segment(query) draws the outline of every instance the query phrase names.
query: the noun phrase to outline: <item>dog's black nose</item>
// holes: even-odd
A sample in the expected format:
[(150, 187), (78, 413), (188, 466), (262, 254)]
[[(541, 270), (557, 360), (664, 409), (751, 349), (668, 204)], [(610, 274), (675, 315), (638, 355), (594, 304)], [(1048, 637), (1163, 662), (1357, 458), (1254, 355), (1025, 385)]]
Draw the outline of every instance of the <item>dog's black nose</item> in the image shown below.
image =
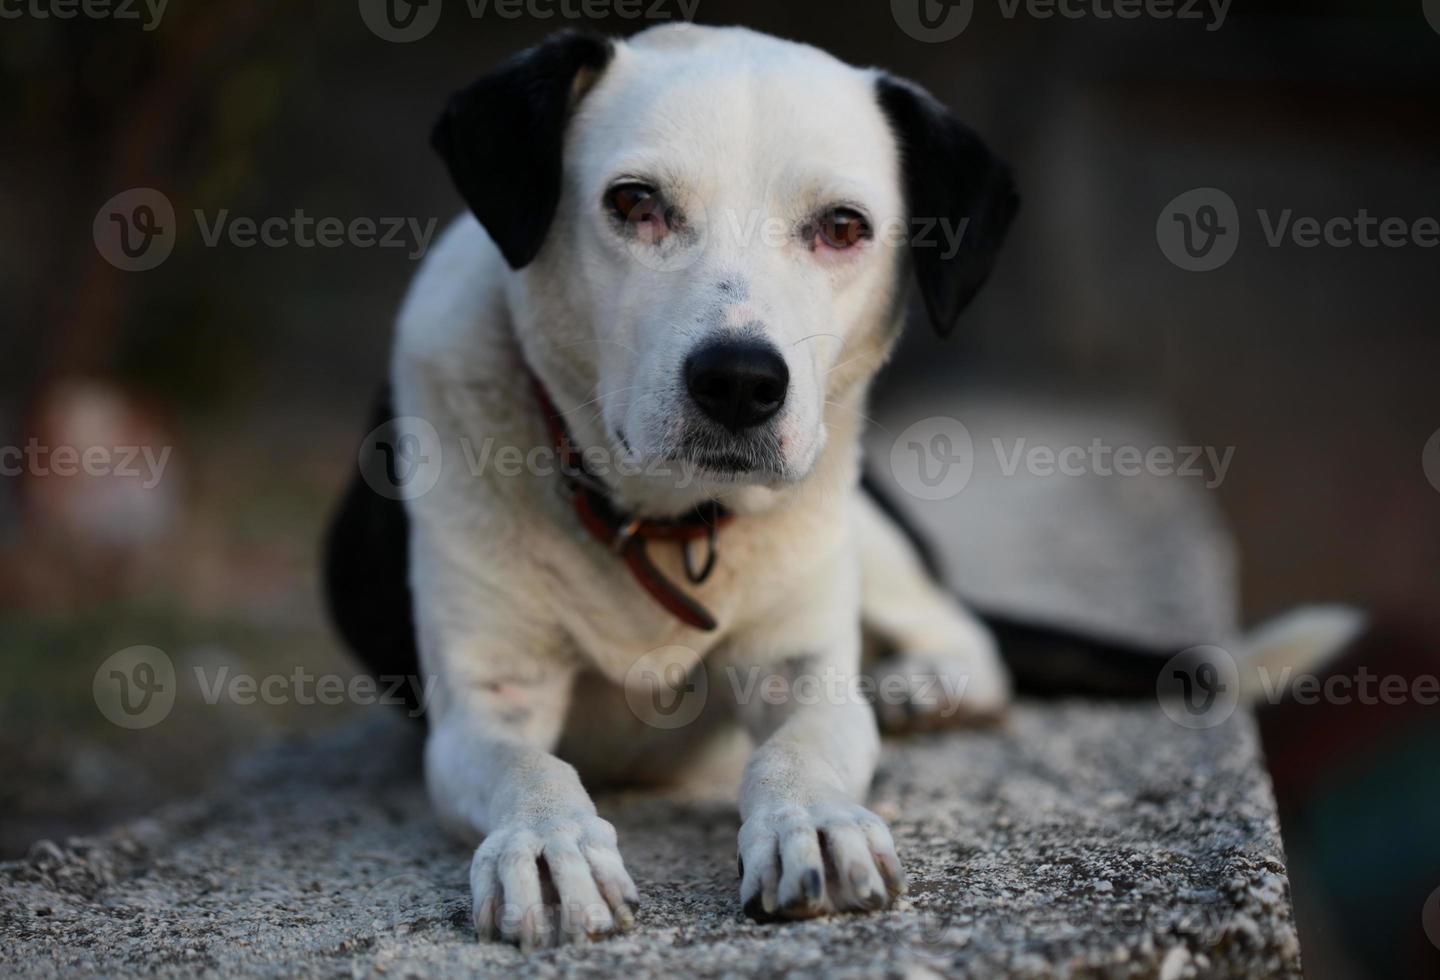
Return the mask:
[(779, 352), (767, 344), (750, 341), (724, 341), (710, 344), (693, 353), (685, 362), (684, 377), (690, 396), (707, 416), (733, 432), (756, 426), (772, 418), (783, 405), (788, 392), (789, 378), (787, 365)]

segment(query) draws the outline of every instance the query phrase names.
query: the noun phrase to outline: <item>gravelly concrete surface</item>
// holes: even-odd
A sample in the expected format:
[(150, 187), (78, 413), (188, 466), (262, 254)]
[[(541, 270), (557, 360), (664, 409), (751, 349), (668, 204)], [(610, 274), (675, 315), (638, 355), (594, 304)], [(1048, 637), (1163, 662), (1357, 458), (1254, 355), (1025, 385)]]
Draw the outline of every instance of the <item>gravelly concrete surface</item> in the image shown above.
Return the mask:
[(474, 941), (468, 925), (467, 850), (447, 842), (430, 816), (413, 772), (418, 739), (398, 721), (378, 718), (322, 740), (276, 746), (253, 757), (231, 790), (92, 839), (35, 846), (29, 859), (0, 867), (0, 938), (7, 973), (19, 976), (259, 975), (668, 977), (673, 976), (953, 976), (1298, 977), (1298, 952), (1270, 791), (1257, 766), (1254, 730), (1243, 712), (1215, 730), (1194, 733), (1171, 724), (1156, 707), (1071, 704), (1020, 707), (1000, 732), (923, 737), (890, 744), (872, 796), (873, 806), (890, 819), (911, 876), (912, 893), (892, 912), (783, 925), (752, 925), (739, 912), (734, 868), (737, 819), (726, 801), (629, 794), (601, 799), (646, 900), (636, 932), (613, 941), (531, 954)]
[[(888, 913), (759, 926), (740, 915), (735, 869), (736, 814), (727, 795), (629, 794), (599, 799), (646, 900), (635, 933), (610, 941), (531, 954), (474, 941), (469, 927), (468, 850), (445, 839), (431, 816), (417, 777), (418, 730), (383, 711), (335, 734), (257, 749), (223, 791), (96, 838), (35, 845), (28, 860), (0, 865), (0, 973), (18, 976), (490, 976), (663, 978), (672, 976), (919, 977), (1300, 977), (1299, 956), (1274, 806), (1251, 719), (1242, 711), (1217, 728), (1195, 732), (1171, 723), (1155, 703), (1020, 704), (1000, 731), (926, 736), (888, 743), (870, 804), (890, 821), (913, 884), (910, 895)], [(1214, 641), (1234, 633), (1231, 547), (1207, 502), (1178, 481), (1002, 480), (978, 464), (975, 483), (955, 499), (923, 508), (921, 522), (947, 534), (945, 553), (965, 589), (1011, 608), (1046, 611), (1134, 635)], [(986, 426), (967, 413), (979, 440)]]

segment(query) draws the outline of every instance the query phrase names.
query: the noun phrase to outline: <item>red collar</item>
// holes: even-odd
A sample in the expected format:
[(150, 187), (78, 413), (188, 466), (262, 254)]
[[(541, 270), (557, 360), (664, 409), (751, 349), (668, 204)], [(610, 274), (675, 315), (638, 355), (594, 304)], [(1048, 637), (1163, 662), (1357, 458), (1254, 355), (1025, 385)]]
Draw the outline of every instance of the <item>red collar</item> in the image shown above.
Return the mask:
[[(710, 577), (718, 560), (717, 531), (735, 517), (717, 502), (707, 502), (681, 518), (666, 520), (643, 519), (617, 510), (603, 483), (586, 470), (581, 454), (571, 440), (562, 417), (538, 377), (532, 374), (532, 384), (559, 458), (565, 486), (580, 521), (595, 540), (621, 557), (636, 580), (658, 604), (686, 625), (698, 630), (714, 631), (718, 624), (710, 612), (666, 577), (650, 560), (646, 549), (650, 542), (680, 543), (686, 576), (693, 585), (701, 585)], [(707, 558), (698, 570), (692, 563), (691, 544), (703, 539), (708, 543)]]

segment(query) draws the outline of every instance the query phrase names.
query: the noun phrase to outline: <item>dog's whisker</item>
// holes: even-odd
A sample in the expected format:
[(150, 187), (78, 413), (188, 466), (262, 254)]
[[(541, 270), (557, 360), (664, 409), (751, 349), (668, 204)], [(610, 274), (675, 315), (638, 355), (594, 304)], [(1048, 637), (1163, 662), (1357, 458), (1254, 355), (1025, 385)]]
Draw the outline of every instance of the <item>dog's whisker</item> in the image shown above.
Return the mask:
[[(563, 416), (571, 415), (587, 407), (595, 404), (605, 399), (639, 387), (638, 385), (631, 385), (600, 394), (594, 398), (582, 403), (567, 411), (562, 411), (557, 414)], [(593, 417), (590, 421), (594, 421)]]
[(887, 435), (891, 434), (887, 427), (880, 423), (872, 417), (851, 406), (827, 398), (824, 403), (829, 406), (850, 412)]
[(835, 339), (843, 342), (843, 338), (836, 334), (827, 332), (822, 332), (803, 337), (792, 343), (791, 346), (796, 346), (807, 341), (823, 337)]

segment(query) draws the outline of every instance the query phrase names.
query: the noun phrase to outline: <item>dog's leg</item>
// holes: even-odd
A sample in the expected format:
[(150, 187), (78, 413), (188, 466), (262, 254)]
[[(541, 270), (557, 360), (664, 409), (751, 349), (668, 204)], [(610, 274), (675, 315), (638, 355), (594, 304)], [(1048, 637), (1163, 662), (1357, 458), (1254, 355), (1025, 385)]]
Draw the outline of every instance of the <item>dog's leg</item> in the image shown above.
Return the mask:
[(449, 579), (447, 589), (421, 588), (419, 608), (422, 662), (439, 679), (429, 712), (431, 727), (425, 751), (425, 771), (431, 799), (444, 824), (465, 841), (483, 839), (473, 857), (470, 874), (474, 922), (481, 937), (499, 937), (528, 949), (630, 928), (639, 896), (620, 856), (614, 826), (599, 817), (574, 768), (553, 755), (567, 712), (576, 668), (557, 648), (549, 634), (522, 627), (515, 612), (524, 600), (499, 600), (493, 591), (463, 588), (465, 572), (460, 561), (446, 562), (443, 550), (421, 547), (423, 579)]
[(599, 936), (630, 928), (639, 896), (620, 856), (614, 827), (598, 816), (574, 769), (551, 754), (572, 679), (569, 671), (531, 672), (522, 678), (504, 679), (498, 676), (476, 688), (447, 693), (453, 703), (433, 727), (425, 749), (426, 776), (432, 800), (445, 823), (468, 840), (484, 837), (473, 858), (470, 873), (474, 923), (482, 938), (502, 938), (528, 949), (578, 938)]
[(862, 572), (862, 620), (865, 630), (879, 639), (893, 655), (873, 665), (877, 689), (876, 708), (882, 728), (888, 732), (922, 730), (989, 719), (1002, 714), (1012, 694), (1008, 676), (989, 631), (931, 577), (911, 543), (868, 494), (860, 494), (858, 522)]
[[(740, 718), (758, 745), (741, 780), (739, 852), (742, 906), (752, 918), (808, 918), (832, 912), (881, 909), (905, 890), (905, 878), (887, 825), (861, 804), (879, 755), (879, 737), (873, 712), (856, 687), (859, 675), (858, 583), (852, 562), (835, 562), (835, 567), (852, 566), (845, 602), (827, 602), (811, 614), (788, 618), (782, 634), (738, 636), (729, 665)], [(817, 654), (782, 658), (802, 640)]]

